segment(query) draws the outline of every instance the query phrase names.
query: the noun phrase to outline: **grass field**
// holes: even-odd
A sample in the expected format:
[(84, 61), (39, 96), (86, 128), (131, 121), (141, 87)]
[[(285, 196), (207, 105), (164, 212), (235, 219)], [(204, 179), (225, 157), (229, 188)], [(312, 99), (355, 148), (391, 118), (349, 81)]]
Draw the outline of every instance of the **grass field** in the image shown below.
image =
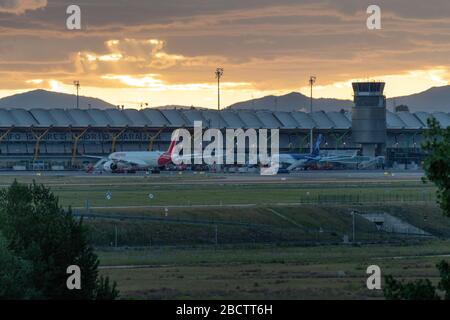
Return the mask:
[[(435, 202), (435, 188), (430, 184), (424, 184), (419, 181), (406, 181), (390, 180), (359, 182), (351, 181), (342, 181), (318, 183), (312, 183), (297, 181), (273, 181), (269, 183), (252, 183), (244, 181), (232, 184), (227, 184), (219, 180), (220, 176), (196, 175), (185, 176), (169, 175), (160, 177), (87, 177), (41, 176), (0, 176), (0, 185), (7, 186), (16, 178), (19, 182), (30, 183), (34, 180), (38, 183), (48, 184), (59, 197), (62, 205), (66, 207), (70, 206), (80, 209), (85, 208), (87, 200), (92, 208), (111, 207), (215, 205), (244, 204), (262, 205), (309, 203), (317, 204), (326, 203), (375, 203), (398, 202)], [(106, 196), (108, 192), (112, 193), (109, 200)], [(151, 193), (153, 198), (148, 197)]]
[[(405, 280), (423, 278), (430, 278), (433, 282), (437, 281), (436, 263), (445, 258), (450, 252), (450, 242), (442, 241), (432, 241), (400, 246), (379, 245), (356, 247), (344, 246), (286, 247), (281, 246), (227, 247), (216, 249), (206, 247), (192, 248), (178, 248), (170, 247), (150, 249), (118, 251), (103, 251), (99, 252), (102, 263), (102, 274), (108, 275), (117, 280), (124, 299), (378, 299), (382, 298), (382, 292), (368, 290), (366, 286), (366, 268), (374, 264), (380, 266), (383, 275), (390, 274)], [(125, 269), (119, 266), (135, 265)]]
[[(91, 214), (85, 221), (91, 232), (91, 239), (101, 260), (101, 272), (117, 281), (124, 299), (381, 299), (382, 292), (366, 290), (366, 267), (372, 264), (380, 265), (384, 275), (389, 274), (406, 279), (429, 278), (436, 282), (436, 263), (450, 253), (450, 220), (445, 218), (435, 203), (435, 188), (429, 184), (423, 184), (419, 179), (407, 181), (389, 179), (310, 182), (276, 179), (266, 183), (256, 183), (244, 180), (227, 184), (220, 176), (194, 175), (187, 177), (175, 175), (144, 177), (113, 176), (109, 177), (25, 176), (0, 176), (0, 186), (6, 187), (16, 178), (23, 183), (46, 183), (59, 198), (64, 207), (72, 206), (76, 215)], [(388, 234), (378, 231), (374, 224), (359, 216), (355, 218), (356, 241), (360, 246), (343, 245), (344, 234), (351, 239), (353, 230), (352, 211), (364, 212), (386, 212), (433, 235), (433, 239), (410, 236)], [(106, 198), (106, 192), (111, 192), (111, 199)], [(90, 210), (84, 207), (89, 199)]]
[[(142, 209), (112, 210), (98, 218), (85, 220), (92, 230), (92, 239), (95, 244), (101, 246), (109, 246), (117, 241), (119, 246), (150, 246), (215, 244), (216, 240), (220, 244), (255, 243), (280, 243), (307, 244), (320, 242), (327, 243), (341, 243), (344, 235), (351, 237), (353, 226), (351, 212), (355, 210), (362, 212), (387, 212), (437, 237), (450, 238), (450, 220), (445, 218), (435, 205), (403, 203), (405, 204), (366, 205), (304, 205), (289, 207), (214, 208), (178, 208), (170, 209), (167, 214), (162, 209)], [(404, 240), (404, 237), (379, 232), (374, 224), (359, 216), (355, 217), (355, 232), (358, 241), (367, 242), (394, 241)]]

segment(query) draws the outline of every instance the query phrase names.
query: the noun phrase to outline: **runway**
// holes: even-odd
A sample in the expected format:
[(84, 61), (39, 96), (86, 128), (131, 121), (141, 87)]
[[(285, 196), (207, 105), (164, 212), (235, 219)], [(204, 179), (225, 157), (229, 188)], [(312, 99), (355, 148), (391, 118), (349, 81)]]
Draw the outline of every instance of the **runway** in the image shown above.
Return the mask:
[(144, 173), (130, 174), (90, 174), (78, 171), (58, 172), (32, 172), (28, 171), (18, 172), (4, 171), (0, 172), (0, 186), (8, 186), (15, 178), (20, 182), (29, 182), (34, 181), (51, 186), (90, 186), (94, 185), (99, 186), (121, 185), (125, 186), (148, 185), (231, 185), (284, 184), (330, 184), (334, 185), (357, 184), (366, 185), (384, 183), (420, 183), (424, 173), (420, 171), (365, 171), (348, 170), (346, 171), (306, 171), (270, 176), (263, 176), (256, 174), (241, 173), (235, 174), (187, 172), (164, 172), (160, 174), (148, 175)]

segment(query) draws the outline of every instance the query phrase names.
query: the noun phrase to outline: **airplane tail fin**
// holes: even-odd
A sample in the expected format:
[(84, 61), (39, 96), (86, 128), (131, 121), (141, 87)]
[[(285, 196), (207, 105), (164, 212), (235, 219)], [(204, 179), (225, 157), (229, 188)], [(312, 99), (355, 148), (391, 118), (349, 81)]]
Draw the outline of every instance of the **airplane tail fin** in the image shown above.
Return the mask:
[(176, 139), (172, 139), (170, 143), (169, 147), (166, 152), (163, 153), (158, 160), (158, 165), (161, 166), (161, 167), (166, 165), (172, 161), (172, 154), (177, 142), (177, 140)]
[(322, 141), (322, 134), (319, 134), (318, 138), (317, 139), (313, 150), (313, 154), (311, 155), (315, 156), (318, 156), (320, 153), (320, 145)]
[(168, 150), (165, 153), (165, 155), (171, 156), (174, 148), (176, 144), (176, 140), (172, 140), (170, 143)]

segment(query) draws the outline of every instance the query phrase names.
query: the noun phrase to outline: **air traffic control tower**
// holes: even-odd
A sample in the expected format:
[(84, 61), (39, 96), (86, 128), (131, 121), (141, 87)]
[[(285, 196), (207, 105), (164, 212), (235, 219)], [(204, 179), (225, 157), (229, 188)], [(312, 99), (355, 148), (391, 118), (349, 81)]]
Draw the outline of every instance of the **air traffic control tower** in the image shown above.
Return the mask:
[(383, 95), (385, 84), (384, 82), (357, 82), (352, 84), (354, 92), (354, 106), (352, 110), (352, 136), (354, 142), (362, 145), (362, 155), (373, 157), (382, 155), (384, 147), (386, 143), (387, 132), (386, 127), (386, 97)]

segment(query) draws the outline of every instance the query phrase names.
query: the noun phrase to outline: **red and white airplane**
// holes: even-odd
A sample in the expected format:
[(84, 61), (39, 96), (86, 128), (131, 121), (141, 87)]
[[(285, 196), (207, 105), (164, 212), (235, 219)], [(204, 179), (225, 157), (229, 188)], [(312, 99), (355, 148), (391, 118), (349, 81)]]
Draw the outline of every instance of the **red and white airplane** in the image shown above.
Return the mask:
[(175, 139), (171, 142), (167, 151), (141, 151), (119, 152), (115, 152), (97, 162), (94, 166), (89, 167), (87, 171), (90, 172), (100, 170), (112, 173), (121, 172), (132, 171), (151, 170), (158, 173), (160, 169), (164, 167), (172, 161), (172, 153), (176, 143)]

